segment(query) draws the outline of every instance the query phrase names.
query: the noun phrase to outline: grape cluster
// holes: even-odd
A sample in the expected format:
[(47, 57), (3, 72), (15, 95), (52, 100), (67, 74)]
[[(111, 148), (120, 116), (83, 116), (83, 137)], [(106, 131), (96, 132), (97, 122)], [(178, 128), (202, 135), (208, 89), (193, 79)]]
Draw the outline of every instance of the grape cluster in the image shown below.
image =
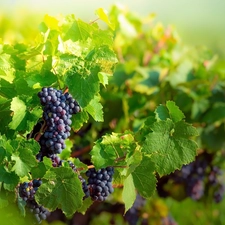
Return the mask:
[(34, 180), (29, 182), (25, 182), (21, 184), (20, 183), (19, 190), (19, 194), (21, 198), (25, 201), (29, 200), (33, 200), (35, 194), (38, 189), (38, 188), (42, 183), (42, 181), (38, 179), (39, 180), (35, 179)]
[(34, 200), (29, 200), (31, 201), (27, 201), (27, 207), (28, 207), (30, 212), (33, 213), (35, 218), (38, 224), (39, 222), (39, 224), (43, 221), (41, 220), (46, 220), (47, 218), (50, 214), (50, 213), (47, 209), (40, 205)]
[(170, 195), (170, 193), (163, 189), (166, 183), (172, 182), (174, 184), (178, 184), (183, 185), (185, 191), (187, 196), (196, 201), (201, 200), (205, 196), (207, 196), (213, 193), (213, 198), (216, 203), (218, 203), (222, 200), (224, 193), (225, 189), (223, 183), (220, 182), (219, 178), (222, 172), (217, 166), (212, 165), (212, 156), (206, 153), (203, 153), (197, 157), (195, 161), (187, 165), (184, 165), (181, 169), (176, 171), (168, 176), (161, 179), (159, 179), (158, 189), (158, 194), (162, 197), (166, 197)]
[(144, 199), (141, 195), (137, 194), (136, 198), (133, 205), (132, 206), (126, 213), (125, 215), (125, 219), (128, 223), (130, 225), (134, 225), (138, 224), (139, 221), (143, 219), (141, 217), (140, 213), (141, 215), (141, 210), (144, 205), (145, 205), (146, 201), (146, 199)]
[(182, 181), (180, 182), (185, 183), (186, 191), (188, 196), (194, 200), (198, 200), (202, 198), (204, 194), (205, 186), (204, 181), (205, 175), (205, 171), (207, 167), (207, 162), (202, 158), (200, 158), (194, 162), (191, 163), (183, 166), (180, 172), (177, 171), (177, 175), (174, 177), (177, 182)]
[(92, 168), (87, 171), (86, 174), (88, 178), (88, 186), (90, 193), (90, 195), (93, 201), (104, 201), (114, 190), (112, 186), (112, 177), (114, 173), (114, 168), (112, 167), (106, 167), (108, 168), (103, 168), (96, 171), (95, 168)]
[(27, 182), (20, 184), (19, 189), (19, 196), (26, 202), (26, 206), (29, 210), (32, 214), (33, 213), (35, 218), (38, 223), (41, 223), (42, 220), (44, 220), (49, 216), (50, 212), (42, 206), (39, 205), (35, 200), (35, 194), (38, 189), (38, 188), (42, 183), (43, 182), (39, 179), (34, 179), (33, 181)]
[(208, 181), (209, 185), (214, 187), (214, 191), (213, 196), (215, 202), (218, 203), (222, 201), (225, 191), (225, 186), (220, 182), (219, 178), (222, 174), (222, 172), (220, 168), (216, 166), (212, 166), (211, 170), (208, 176)]
[(71, 120), (72, 114), (76, 114), (81, 110), (77, 102), (72, 97), (69, 93), (62, 94), (64, 93), (60, 90), (57, 90), (51, 87), (44, 87), (38, 94), (40, 101), (43, 106), (43, 118), (45, 122), (46, 128), (44, 133), (40, 138), (39, 142), (41, 146), (41, 150), (38, 156), (39, 159), (44, 156), (48, 156), (49, 157), (53, 154), (57, 154), (62, 152), (62, 150), (66, 147), (64, 140), (70, 136), (70, 132), (71, 128), (70, 126), (72, 122)]

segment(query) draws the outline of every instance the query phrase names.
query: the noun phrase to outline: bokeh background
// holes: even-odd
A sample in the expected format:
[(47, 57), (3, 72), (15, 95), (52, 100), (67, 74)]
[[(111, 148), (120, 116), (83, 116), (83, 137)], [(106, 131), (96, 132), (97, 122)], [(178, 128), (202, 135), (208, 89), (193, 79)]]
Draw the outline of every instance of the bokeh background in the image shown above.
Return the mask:
[(136, 1), (124, 0), (119, 1), (111, 0), (66, 0), (62, 1), (50, 0), (6, 0), (8, 1), (0, 0), (0, 37), (4, 40), (22, 39), (22, 36), (15, 37), (12, 31), (12, 27), (15, 32), (15, 28), (22, 30), (22, 35), (26, 34), (26, 30), (23, 30), (25, 20), (27, 27), (36, 29), (37, 25), (45, 14), (56, 16), (60, 14), (64, 15), (73, 13), (78, 17), (84, 20), (93, 20), (96, 18), (95, 14), (95, 10), (101, 7), (107, 10), (109, 10), (112, 4), (118, 3), (123, 5), (140, 15), (147, 15), (150, 13), (156, 13), (156, 20), (161, 21), (164, 25), (173, 24), (177, 29), (182, 40), (189, 45), (206, 45), (211, 49), (217, 53), (220, 57), (225, 58), (225, 0), (178, 0), (140, 0)]

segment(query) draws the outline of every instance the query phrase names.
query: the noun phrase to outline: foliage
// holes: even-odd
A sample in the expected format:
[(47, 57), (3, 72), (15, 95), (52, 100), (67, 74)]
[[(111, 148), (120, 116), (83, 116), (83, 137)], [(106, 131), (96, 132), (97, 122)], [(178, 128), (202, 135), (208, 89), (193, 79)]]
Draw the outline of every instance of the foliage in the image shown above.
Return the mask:
[[(16, 202), (18, 184), (24, 181), (39, 178), (43, 181), (35, 196), (36, 201), (51, 211), (61, 209), (66, 216), (70, 217), (76, 212), (85, 213), (92, 203), (89, 199), (83, 200), (84, 194), (77, 174), (84, 175), (88, 168), (93, 166), (97, 169), (112, 166), (115, 170), (113, 185), (118, 188), (108, 201), (118, 201), (124, 205), (123, 214), (132, 207), (138, 193), (150, 202), (155, 199), (159, 209), (165, 208), (164, 213), (157, 215), (156, 221), (168, 215), (167, 209), (157, 197), (156, 186), (158, 178), (171, 173), (194, 160), (196, 155), (206, 151), (215, 155), (214, 163), (223, 167), (224, 143), (224, 71), (215, 61), (216, 57), (204, 49), (187, 49), (181, 42), (174, 27), (164, 28), (160, 23), (154, 24), (152, 15), (142, 18), (117, 6), (113, 6), (108, 16), (102, 8), (96, 11), (97, 16), (108, 25), (108, 29), (101, 30), (97, 22), (86, 23), (73, 15), (57, 18), (46, 15), (40, 26), (36, 44), (16, 43), (12, 45), (2, 43), (0, 50), (0, 149), (0, 183), (1, 187), (0, 208)], [(70, 93), (77, 101), (81, 107), (81, 112), (73, 116), (71, 137), (66, 141), (67, 147), (60, 155), (61, 159), (72, 160), (79, 172), (75, 173), (67, 163), (55, 169), (50, 159), (46, 157), (40, 163), (36, 158), (40, 148), (37, 138), (27, 140), (27, 137), (42, 116), (42, 109), (37, 94), (44, 86), (50, 86)], [(99, 219), (93, 220), (91, 224), (95, 224), (102, 220), (111, 221), (111, 216), (105, 212)], [(6, 198), (9, 192), (13, 198)], [(151, 209), (150, 203), (144, 209)], [(121, 217), (117, 215), (118, 221), (122, 221)], [(20, 202), (20, 208), (25, 208)], [(88, 150), (91, 154), (84, 154)]]

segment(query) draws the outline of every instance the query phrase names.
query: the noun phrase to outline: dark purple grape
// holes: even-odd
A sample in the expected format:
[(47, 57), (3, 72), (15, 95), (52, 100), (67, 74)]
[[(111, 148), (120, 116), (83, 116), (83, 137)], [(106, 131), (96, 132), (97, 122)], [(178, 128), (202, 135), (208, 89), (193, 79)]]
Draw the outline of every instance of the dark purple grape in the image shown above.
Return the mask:
[[(70, 133), (72, 121), (70, 119), (72, 115), (80, 111), (80, 108), (78, 104), (72, 97), (69, 93), (63, 94), (61, 90), (58, 90), (51, 87), (45, 87), (37, 94), (43, 106), (43, 118), (47, 126), (45, 132), (39, 142), (41, 146), (41, 154), (38, 154), (38, 159), (44, 158), (39, 155), (50, 157), (53, 153), (60, 153), (65, 147), (64, 140), (70, 136)], [(59, 135), (55, 133), (59, 131)]]
[(20, 184), (19, 189), (19, 195), (26, 203), (26, 208), (32, 213), (33, 213), (35, 218), (38, 223), (41, 223), (42, 220), (46, 220), (48, 215), (50, 214), (49, 211), (42, 206), (38, 205), (36, 201), (35, 200), (35, 194), (39, 187), (41, 186), (42, 182), (40, 179), (34, 179), (33, 181), (27, 182)]
[(114, 189), (113, 190), (112, 183), (112, 177), (114, 173), (114, 169), (113, 167), (109, 167), (106, 169), (107, 168), (100, 169), (96, 171), (95, 168), (89, 169), (86, 173), (87, 178), (88, 176), (88, 186), (90, 193), (90, 195), (93, 201), (104, 201), (108, 196), (108, 195), (112, 193)]

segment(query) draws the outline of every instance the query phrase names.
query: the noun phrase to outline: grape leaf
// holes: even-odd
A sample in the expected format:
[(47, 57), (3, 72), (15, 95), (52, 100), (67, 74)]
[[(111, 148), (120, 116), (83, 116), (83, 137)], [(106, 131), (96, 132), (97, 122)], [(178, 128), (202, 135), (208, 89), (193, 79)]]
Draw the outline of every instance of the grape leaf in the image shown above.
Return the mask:
[(35, 85), (39, 84), (40, 87), (50, 86), (55, 82), (57, 81), (57, 76), (55, 76), (52, 72), (47, 70), (43, 70), (41, 73), (36, 71), (33, 71), (29, 72), (27, 78), (26, 77), (27, 81), (29, 87), (33, 87)]
[(99, 72), (98, 75), (99, 80), (101, 84), (102, 84), (105, 88), (108, 83), (108, 77), (111, 76), (110, 74), (102, 72)]
[(141, 196), (145, 197), (143, 198), (148, 198), (152, 196), (156, 188), (156, 183), (157, 181), (154, 173), (155, 171), (155, 166), (150, 157), (144, 156), (141, 162), (136, 168), (132, 174), (134, 185)]
[(170, 116), (167, 108), (163, 105), (159, 105), (156, 109), (155, 111), (156, 117), (156, 119), (161, 120), (167, 120), (165, 119), (170, 118)]
[(73, 160), (71, 160), (74, 164), (76, 167), (77, 168), (79, 169), (77, 170), (81, 170), (80, 173), (83, 173), (88, 170), (88, 166), (82, 162), (77, 158), (73, 158)]
[(166, 104), (166, 108), (167, 106), (171, 119), (175, 122), (177, 122), (185, 118), (184, 114), (183, 113), (178, 107), (179, 106), (176, 106), (175, 102), (171, 101), (167, 101)]
[(51, 30), (48, 34), (47, 41), (46, 39), (45, 45), (45, 49), (43, 53), (46, 55), (55, 55), (57, 53), (58, 49), (59, 42), (58, 38), (59, 36), (59, 32), (55, 30)]
[(198, 135), (197, 130), (189, 124), (185, 123), (184, 121), (180, 121), (176, 123), (168, 119), (165, 121), (158, 121), (153, 124), (151, 128), (152, 132), (147, 135), (143, 145), (142, 151), (146, 153), (151, 155), (151, 159), (156, 165), (156, 169), (159, 174), (162, 175), (168, 174), (179, 168), (184, 164), (186, 164), (194, 160), (194, 158), (196, 155), (197, 144), (192, 140), (190, 138)]
[(86, 40), (90, 37), (91, 38), (93, 30), (93, 29), (92, 25), (89, 24), (82, 21), (78, 19), (79, 20), (74, 20), (73, 23), (66, 33), (64, 39), (65, 40), (71, 39), (71, 40), (75, 42), (79, 40), (85, 41)]
[(77, 174), (73, 172), (71, 168), (60, 167), (58, 168), (51, 168), (45, 175), (42, 180), (43, 182), (36, 194), (35, 198), (39, 204), (43, 205), (47, 208), (52, 211), (56, 209), (56, 208), (60, 208), (64, 212), (67, 217), (72, 216), (75, 212), (77, 210), (82, 206), (82, 199), (84, 195), (82, 188), (82, 186)]
[(44, 20), (44, 22), (49, 29), (54, 30), (58, 30), (59, 28), (58, 26), (59, 22), (56, 18), (48, 15), (45, 15)]
[(113, 68), (118, 61), (116, 56), (114, 52), (109, 46), (105, 45), (101, 46), (100, 46), (96, 48), (95, 48), (91, 51), (89, 53), (86, 57), (86, 59), (97, 64), (101, 68), (101, 72), (108, 73), (108, 74), (112, 74), (112, 72)]
[[(35, 92), (35, 90), (28, 86), (28, 84), (25, 78), (24, 77), (20, 77), (14, 80), (15, 88), (15, 89), (17, 93), (17, 95), (28, 95), (29, 93), (29, 97), (32, 95), (30, 94)], [(18, 75), (19, 77), (19, 74)]]
[(26, 107), (25, 103), (17, 97), (14, 97), (11, 103), (11, 110), (14, 112), (12, 120), (9, 125), (10, 128), (16, 130), (16, 129), (19, 125), (23, 119), (25, 115)]
[(12, 169), (18, 176), (22, 177), (28, 174), (28, 173), (33, 166), (36, 166), (37, 163), (36, 158), (33, 154), (29, 149), (24, 149), (20, 148), (19, 151), (20, 151), (19, 154), (12, 154), (12, 155), (11, 159), (15, 161), (15, 164)]
[(155, 111), (156, 117), (159, 120), (167, 120), (165, 119), (170, 118), (172, 121), (177, 122), (185, 118), (184, 114), (183, 113), (173, 101), (167, 101), (166, 104), (166, 106), (162, 105), (158, 106)]
[(108, 17), (107, 12), (102, 8), (100, 8), (96, 10), (96, 13), (102, 21), (104, 21), (113, 31), (115, 28), (115, 27), (113, 23), (111, 23)]
[(87, 210), (93, 203), (92, 199), (91, 198), (87, 198), (83, 201), (83, 205), (76, 211), (82, 213), (84, 216)]
[(37, 166), (36, 154), (38, 153), (40, 147), (38, 143), (34, 140), (25, 141), (17, 142), (16, 140), (11, 143), (13, 148), (14, 148), (14, 152), (13, 152), (11, 157), (15, 162), (14, 167), (13, 165), (12, 171), (15, 171), (16, 174), (21, 177), (26, 176), (30, 171), (32, 167)]
[[(15, 69), (13, 67), (12, 58), (11, 60), (11, 56), (10, 54), (2, 53), (1, 51), (0, 60), (0, 78), (2, 78), (3, 76), (3, 78), (11, 83), (12, 83), (13, 79), (14, 79), (14, 75)], [(14, 90), (13, 91), (14, 93)]]
[(50, 158), (44, 157), (42, 162), (40, 162), (36, 165), (38, 166), (33, 167), (31, 170), (32, 177), (33, 179), (42, 178), (49, 169), (52, 168), (52, 162)]
[(5, 134), (7, 135), (9, 130), (10, 130), (9, 127), (9, 123), (10, 123), (12, 119), (11, 115), (12, 111), (8, 108), (2, 107), (2, 104), (0, 107), (0, 125), (1, 123), (0, 129), (0, 133)]
[(3, 167), (5, 166), (0, 165), (0, 174), (1, 174), (0, 178), (0, 182), (3, 182), (3, 185), (4, 189), (11, 191), (13, 191), (17, 185), (19, 181), (19, 176), (16, 175), (15, 172), (11, 172), (5, 171), (7, 170)]
[(99, 91), (100, 90), (98, 77), (98, 73), (94, 71), (89, 75), (84, 77), (77, 73), (72, 70), (74, 69), (71, 69), (71, 70), (67, 72), (66, 83), (69, 89), (69, 91), (72, 95), (78, 102), (79, 104), (82, 108), (86, 107), (89, 103)]
[(104, 121), (103, 117), (103, 113), (102, 108), (103, 108), (100, 102), (100, 97), (98, 96), (94, 96), (94, 97), (85, 108), (86, 111), (92, 116), (94, 120), (98, 122), (102, 122)]
[(71, 150), (73, 146), (73, 142), (69, 139), (66, 139), (65, 142), (66, 148), (64, 149), (63, 150), (59, 155), (60, 159), (65, 159), (69, 158), (71, 154)]
[(126, 213), (132, 206), (136, 198), (136, 193), (134, 184), (132, 175), (131, 174), (124, 180), (123, 187), (122, 197), (124, 204), (125, 202), (125, 212), (123, 213)]
[(6, 98), (10, 98), (11, 99), (16, 96), (16, 94), (15, 87), (13, 83), (10, 83), (4, 79), (0, 79), (0, 95)]
[[(91, 159), (93, 163), (97, 169), (111, 165), (111, 166), (116, 165), (127, 165), (126, 162), (130, 159), (126, 158), (126, 154), (130, 152), (134, 152), (136, 148), (136, 144), (134, 141), (132, 132), (127, 131), (127, 132), (120, 134), (122, 133), (117, 133), (107, 134), (105, 135), (100, 139), (96, 141), (94, 146), (90, 153), (92, 157)], [(132, 157), (132, 154), (130, 154), (130, 157)], [(132, 159), (131, 162), (133, 162)]]
[(83, 125), (83, 124), (87, 122), (89, 118), (88, 113), (85, 111), (83, 110), (77, 114), (73, 115), (72, 120), (72, 126), (75, 131), (79, 130)]

